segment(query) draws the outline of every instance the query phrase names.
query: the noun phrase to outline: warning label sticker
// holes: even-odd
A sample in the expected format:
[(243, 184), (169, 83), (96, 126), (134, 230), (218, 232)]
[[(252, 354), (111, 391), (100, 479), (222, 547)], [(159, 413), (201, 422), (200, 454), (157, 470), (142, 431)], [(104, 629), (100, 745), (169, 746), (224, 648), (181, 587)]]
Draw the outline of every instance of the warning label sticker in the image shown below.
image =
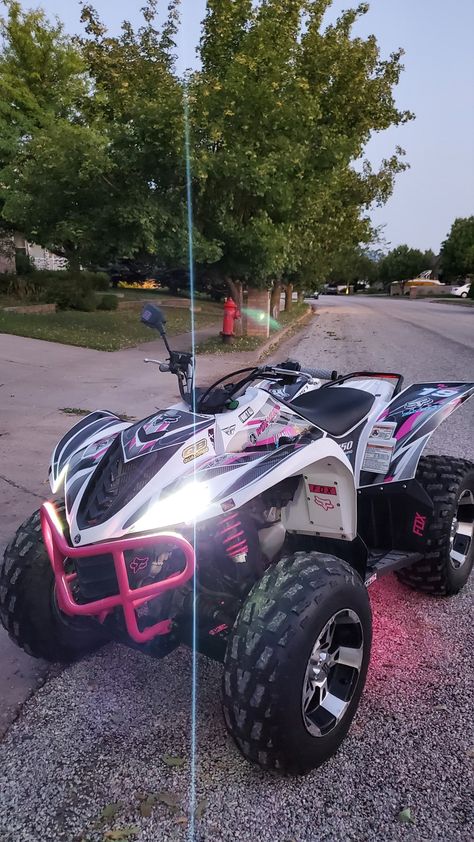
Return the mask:
[(381, 441), (369, 441), (366, 449), (362, 466), (362, 470), (380, 474), (386, 474), (389, 469), (392, 456), (396, 442), (395, 440)]
[(389, 440), (393, 438), (393, 434), (397, 426), (396, 422), (389, 422), (379, 421), (374, 425), (370, 434), (370, 438), (384, 441)]

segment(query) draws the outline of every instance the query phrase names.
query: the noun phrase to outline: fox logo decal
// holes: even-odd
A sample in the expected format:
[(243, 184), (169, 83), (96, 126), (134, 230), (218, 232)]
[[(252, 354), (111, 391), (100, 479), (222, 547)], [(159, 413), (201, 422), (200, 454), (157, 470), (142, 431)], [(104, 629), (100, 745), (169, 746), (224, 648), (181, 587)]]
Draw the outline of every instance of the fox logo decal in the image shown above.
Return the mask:
[(322, 508), (326, 511), (331, 510), (335, 508), (334, 503), (329, 499), (324, 499), (316, 495), (314, 497), (314, 501), (316, 505)]
[(149, 557), (141, 557), (137, 556), (130, 562), (129, 566), (130, 570), (135, 574), (146, 569), (148, 565), (149, 561)]

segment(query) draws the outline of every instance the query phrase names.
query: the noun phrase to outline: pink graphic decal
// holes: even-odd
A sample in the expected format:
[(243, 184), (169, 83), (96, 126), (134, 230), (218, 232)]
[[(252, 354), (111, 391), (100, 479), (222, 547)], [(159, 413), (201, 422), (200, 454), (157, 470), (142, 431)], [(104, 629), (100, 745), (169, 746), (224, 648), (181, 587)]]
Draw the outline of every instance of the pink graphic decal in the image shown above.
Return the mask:
[(418, 417), (423, 414), (421, 411), (419, 411), (412, 414), (401, 426), (398, 430), (395, 435), (395, 440), (399, 441), (406, 435), (411, 431)]
[(426, 523), (427, 518), (417, 512), (414, 519), (413, 526), (413, 533), (419, 537), (423, 537), (425, 529)]
[(145, 443), (140, 447), (139, 452), (140, 454), (144, 452), (145, 452), (151, 448), (156, 444), (156, 440), (152, 440), (150, 441)]
[(95, 460), (97, 460), (108, 450), (109, 446), (107, 444), (107, 446), (97, 451), (93, 454), (92, 458)]
[(334, 504), (331, 500), (327, 500), (322, 498), (315, 495), (313, 499), (317, 506), (323, 508), (325, 512), (326, 511), (331, 510), (335, 508)]

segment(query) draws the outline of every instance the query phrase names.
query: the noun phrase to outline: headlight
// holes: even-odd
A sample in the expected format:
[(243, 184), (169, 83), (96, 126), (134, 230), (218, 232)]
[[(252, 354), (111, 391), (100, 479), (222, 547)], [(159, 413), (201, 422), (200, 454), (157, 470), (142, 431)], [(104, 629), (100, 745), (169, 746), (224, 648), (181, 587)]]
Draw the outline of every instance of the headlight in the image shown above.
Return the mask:
[(210, 491), (207, 485), (196, 482), (190, 482), (182, 488), (166, 497), (162, 498), (156, 502), (152, 503), (147, 511), (137, 522), (134, 527), (134, 531), (147, 531), (180, 523), (193, 523), (201, 513), (205, 511), (211, 499)]

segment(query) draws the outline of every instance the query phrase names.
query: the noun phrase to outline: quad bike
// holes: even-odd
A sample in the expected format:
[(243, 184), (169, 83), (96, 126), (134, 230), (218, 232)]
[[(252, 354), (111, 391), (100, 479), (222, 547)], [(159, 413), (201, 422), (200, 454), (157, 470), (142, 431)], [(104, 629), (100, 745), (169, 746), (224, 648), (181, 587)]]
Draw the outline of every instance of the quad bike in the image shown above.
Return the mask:
[(467, 581), (474, 561), (474, 464), (465, 460), (442, 456), (421, 457), (424, 446), (441, 421), (474, 393), (474, 382), (417, 383), (403, 390), (400, 374), (357, 372), (342, 376), (291, 362), (241, 370), (201, 391), (194, 387), (194, 356), (170, 350), (160, 309), (146, 304), (141, 319), (162, 334), (170, 357), (158, 368), (177, 374), (182, 402), (131, 425), (110, 412), (97, 411), (82, 419), (57, 445), (51, 460), (50, 483), (57, 502), (48, 501), (21, 526), (7, 549), (0, 572), (0, 616), (11, 637), (30, 654), (53, 661), (71, 661), (113, 638), (160, 658), (184, 642), (224, 663), (222, 701), (226, 726), (245, 757), (264, 768), (305, 774), (334, 754), (350, 727), (365, 683), (371, 648), (371, 612), (366, 586), (392, 570), (410, 587), (435, 595), (455, 595)]

